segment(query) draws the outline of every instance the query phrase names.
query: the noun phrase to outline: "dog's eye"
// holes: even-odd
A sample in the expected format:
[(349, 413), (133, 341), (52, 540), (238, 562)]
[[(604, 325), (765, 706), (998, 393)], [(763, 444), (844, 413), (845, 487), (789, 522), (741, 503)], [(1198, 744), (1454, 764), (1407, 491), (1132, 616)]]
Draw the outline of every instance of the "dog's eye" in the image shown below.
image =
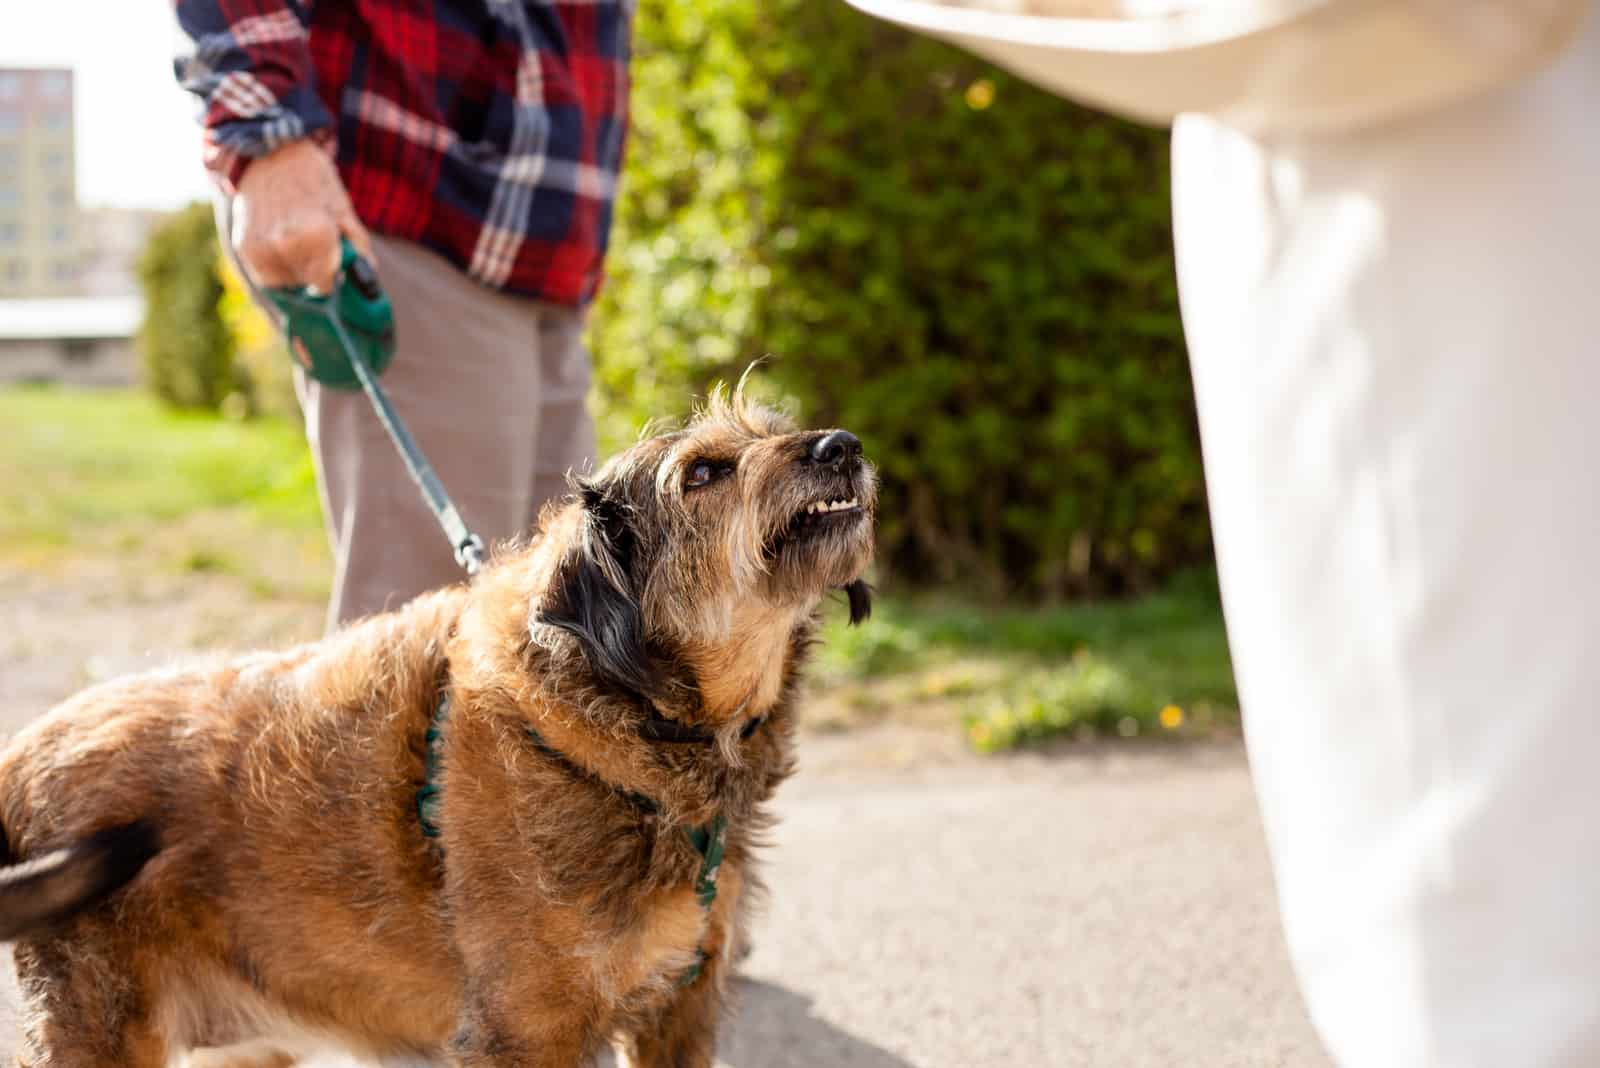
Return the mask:
[(706, 460), (700, 460), (692, 463), (689, 467), (685, 482), (685, 488), (692, 489), (705, 486), (730, 472), (731, 467)]

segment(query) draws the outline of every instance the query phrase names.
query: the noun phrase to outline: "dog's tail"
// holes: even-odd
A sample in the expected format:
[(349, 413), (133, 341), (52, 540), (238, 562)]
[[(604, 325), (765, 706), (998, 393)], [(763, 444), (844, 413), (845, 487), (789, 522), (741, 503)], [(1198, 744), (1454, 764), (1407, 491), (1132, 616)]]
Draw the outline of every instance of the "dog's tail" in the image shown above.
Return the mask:
[(159, 838), (153, 825), (141, 820), (101, 830), (66, 846), (22, 862), (11, 862), (9, 845), (0, 836), (0, 848), (4, 848), (6, 863), (0, 870), (0, 942), (9, 942), (61, 922), (90, 908), (133, 880), (159, 848)]

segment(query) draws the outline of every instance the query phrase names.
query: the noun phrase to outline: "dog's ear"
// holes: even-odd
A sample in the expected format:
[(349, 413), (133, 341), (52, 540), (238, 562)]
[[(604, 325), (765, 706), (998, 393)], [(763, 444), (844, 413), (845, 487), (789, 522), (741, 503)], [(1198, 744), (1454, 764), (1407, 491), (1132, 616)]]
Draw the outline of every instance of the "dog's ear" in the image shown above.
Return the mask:
[(849, 602), (850, 618), (851, 625), (858, 625), (870, 616), (872, 601), (872, 589), (864, 580), (856, 579), (844, 587)]
[(579, 492), (584, 515), (572, 542), (556, 569), (535, 620), (573, 635), (593, 672), (612, 683), (639, 694), (648, 695), (656, 689), (656, 673), (646, 649), (642, 614), (638, 600), (634, 575), (636, 543), (627, 505), (592, 484), (580, 484)]

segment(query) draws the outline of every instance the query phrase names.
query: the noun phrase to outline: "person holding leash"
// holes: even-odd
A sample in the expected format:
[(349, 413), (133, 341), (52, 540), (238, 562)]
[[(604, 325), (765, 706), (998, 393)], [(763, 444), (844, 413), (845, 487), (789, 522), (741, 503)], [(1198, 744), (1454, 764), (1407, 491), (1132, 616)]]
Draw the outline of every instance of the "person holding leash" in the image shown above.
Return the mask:
[[(179, 82), (204, 100), (205, 162), (218, 183), (220, 235), (253, 286), (331, 288), (344, 239), (375, 264), (394, 308), (398, 350), (382, 379), (394, 405), (454, 496), (466, 523), (491, 543), (529, 530), (543, 502), (565, 491), (567, 474), (592, 462), (594, 427), (585, 405), (592, 370), (582, 340), (586, 308), (598, 289), (625, 137), (632, 5), (625, 0), (530, 4), (508, 0), (434, 0), (422, 7), (385, 0), (353, 6), (287, 0), (176, 0), (177, 19), (194, 46), (174, 64)], [(335, 564), (328, 626), (377, 612), (461, 577), (456, 563), (366, 397), (296, 375)]]

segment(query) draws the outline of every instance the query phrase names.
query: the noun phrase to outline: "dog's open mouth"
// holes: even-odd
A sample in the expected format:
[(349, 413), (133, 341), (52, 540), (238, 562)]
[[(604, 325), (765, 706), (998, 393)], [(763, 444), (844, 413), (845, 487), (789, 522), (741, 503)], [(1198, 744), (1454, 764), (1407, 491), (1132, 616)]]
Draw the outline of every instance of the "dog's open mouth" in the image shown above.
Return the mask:
[(849, 525), (861, 519), (864, 513), (859, 498), (853, 494), (848, 496), (832, 496), (820, 498), (810, 503), (792, 518), (779, 540), (779, 545), (801, 540)]

